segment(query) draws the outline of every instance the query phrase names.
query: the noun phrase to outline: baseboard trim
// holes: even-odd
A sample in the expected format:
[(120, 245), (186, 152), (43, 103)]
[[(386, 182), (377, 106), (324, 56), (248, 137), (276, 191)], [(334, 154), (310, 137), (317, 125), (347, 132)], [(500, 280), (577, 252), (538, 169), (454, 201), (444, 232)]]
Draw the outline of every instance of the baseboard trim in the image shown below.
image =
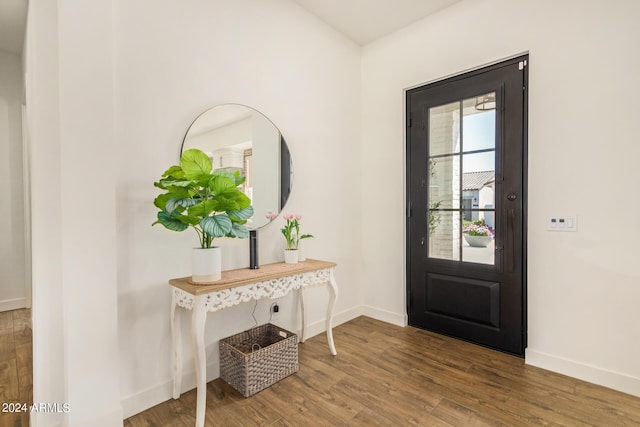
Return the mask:
[[(333, 319), (333, 326), (334, 328), (339, 325), (347, 322), (359, 316), (363, 315), (362, 308), (361, 306), (357, 307), (346, 310), (339, 313), (334, 314)], [(310, 338), (314, 336), (322, 333), (326, 331), (325, 323), (325, 319), (323, 319), (312, 323), (307, 325), (306, 324), (305, 339)]]
[(534, 366), (569, 376), (636, 396), (640, 397), (640, 378), (633, 377), (626, 374), (605, 369), (549, 354), (531, 349), (527, 349), (525, 353), (525, 363)]
[(0, 301), (0, 312), (13, 310), (26, 308), (27, 306), (27, 302), (26, 298), (22, 297), (24, 298), (19, 298), (15, 299), (7, 300)]
[[(363, 315), (369, 317), (388, 323), (403, 327), (407, 326), (408, 322), (407, 315), (378, 309), (370, 306), (358, 306), (333, 315), (333, 328), (341, 324)], [(321, 333), (325, 332), (325, 321), (324, 319), (308, 325), (306, 329), (306, 334), (305, 339), (310, 338)]]
[(82, 420), (69, 419), (68, 423), (69, 427), (76, 426), (109, 427), (118, 426), (122, 426), (123, 416), (122, 409), (118, 407), (107, 413), (98, 416), (94, 415), (90, 418), (86, 418)]
[[(144, 411), (163, 402), (165, 402), (173, 398), (173, 380), (170, 379), (153, 386), (134, 394), (122, 398), (123, 420)], [(182, 393), (192, 390), (196, 388), (195, 372), (191, 371), (183, 375), (182, 386)], [(216, 379), (219, 377), (219, 366), (217, 358), (214, 362), (207, 365), (206, 369), (207, 375), (207, 383)], [(190, 357), (188, 354), (184, 357)]]
[(408, 324), (408, 318), (407, 314), (399, 314), (397, 313), (379, 309), (369, 306), (362, 306), (363, 315), (388, 323), (403, 327), (406, 327)]
[(123, 420), (142, 412), (152, 407), (168, 400), (172, 398), (172, 387), (173, 381), (169, 380), (131, 395), (127, 396), (122, 399), (123, 415)]

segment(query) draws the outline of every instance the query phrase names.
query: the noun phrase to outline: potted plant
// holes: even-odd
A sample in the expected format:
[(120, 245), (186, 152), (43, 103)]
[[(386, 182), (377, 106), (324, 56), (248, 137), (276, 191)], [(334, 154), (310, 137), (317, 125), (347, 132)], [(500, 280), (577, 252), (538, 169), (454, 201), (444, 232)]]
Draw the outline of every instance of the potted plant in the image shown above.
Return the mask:
[(197, 233), (200, 245), (193, 250), (192, 267), (192, 283), (207, 283), (221, 279), (221, 248), (212, 245), (214, 239), (222, 237), (246, 238), (250, 235), (245, 223), (254, 214), (250, 199), (237, 188), (246, 180), (239, 172), (233, 173), (221, 170), (213, 170), (211, 159), (199, 149), (188, 149), (182, 154), (180, 165), (172, 166), (163, 173), (159, 181), (153, 185), (165, 191), (154, 199), (154, 205), (160, 210), (153, 225), (160, 224), (169, 230), (181, 232), (191, 228)]
[(284, 236), (286, 241), (285, 258), (285, 263), (294, 264), (298, 262), (299, 254), (299, 244), (300, 240), (308, 238), (313, 238), (314, 236), (310, 234), (300, 234), (300, 221), (302, 217), (301, 215), (287, 214), (289, 215), (282, 215), (286, 222), (281, 231)]
[(472, 222), (466, 223), (463, 229), (463, 235), (465, 240), (470, 246), (475, 247), (486, 247), (492, 241), (494, 234), (490, 227), (486, 225), (484, 219)]

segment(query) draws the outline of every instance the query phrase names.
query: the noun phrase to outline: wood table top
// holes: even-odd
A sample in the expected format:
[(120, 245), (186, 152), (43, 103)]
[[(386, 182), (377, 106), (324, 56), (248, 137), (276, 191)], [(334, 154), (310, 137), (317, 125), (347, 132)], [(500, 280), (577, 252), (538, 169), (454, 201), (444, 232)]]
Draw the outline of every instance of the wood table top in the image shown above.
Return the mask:
[(191, 282), (191, 277), (178, 278), (169, 280), (169, 284), (184, 291), (194, 295), (200, 295), (222, 290), (229, 289), (253, 283), (276, 279), (296, 274), (301, 274), (334, 267), (338, 265), (333, 262), (309, 259), (294, 264), (287, 264), (282, 262), (263, 265), (258, 269), (252, 269), (246, 268), (223, 271), (221, 280), (202, 284), (195, 284)]

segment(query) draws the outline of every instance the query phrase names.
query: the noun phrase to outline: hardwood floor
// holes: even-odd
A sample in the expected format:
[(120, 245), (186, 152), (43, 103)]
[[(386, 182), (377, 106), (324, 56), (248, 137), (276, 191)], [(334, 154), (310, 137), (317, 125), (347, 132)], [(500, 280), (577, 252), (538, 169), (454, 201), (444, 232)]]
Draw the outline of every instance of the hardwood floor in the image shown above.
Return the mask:
[[(31, 310), (26, 309), (0, 312), (0, 404), (15, 403), (30, 405), (33, 403), (32, 390), (32, 343)], [(0, 427), (29, 427), (29, 412), (0, 412)]]
[[(220, 379), (210, 382), (207, 387), (206, 426), (474, 426), (491, 425), (518, 426), (522, 425), (597, 426), (640, 426), (640, 398), (526, 365), (522, 359), (411, 327), (402, 328), (364, 317), (360, 317), (333, 329), (338, 355), (334, 357), (329, 354), (325, 335), (318, 335), (299, 346), (300, 371), (250, 398), (244, 398)], [(191, 390), (176, 400), (170, 400), (125, 420), (124, 427), (159, 426), (195, 426), (195, 391)]]

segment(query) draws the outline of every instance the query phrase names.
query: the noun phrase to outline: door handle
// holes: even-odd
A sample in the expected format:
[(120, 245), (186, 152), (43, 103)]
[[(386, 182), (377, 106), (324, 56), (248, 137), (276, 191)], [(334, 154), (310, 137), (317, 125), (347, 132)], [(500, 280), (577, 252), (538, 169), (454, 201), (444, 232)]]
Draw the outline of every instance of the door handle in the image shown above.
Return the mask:
[(507, 254), (507, 270), (509, 273), (513, 272), (513, 268), (515, 263), (515, 258), (514, 241), (515, 237), (514, 235), (515, 231), (514, 227), (515, 219), (515, 209), (509, 209), (507, 220), (508, 245), (507, 246), (510, 253)]
[(515, 193), (510, 193), (507, 195), (507, 199), (510, 201), (515, 201), (517, 199), (518, 195)]

